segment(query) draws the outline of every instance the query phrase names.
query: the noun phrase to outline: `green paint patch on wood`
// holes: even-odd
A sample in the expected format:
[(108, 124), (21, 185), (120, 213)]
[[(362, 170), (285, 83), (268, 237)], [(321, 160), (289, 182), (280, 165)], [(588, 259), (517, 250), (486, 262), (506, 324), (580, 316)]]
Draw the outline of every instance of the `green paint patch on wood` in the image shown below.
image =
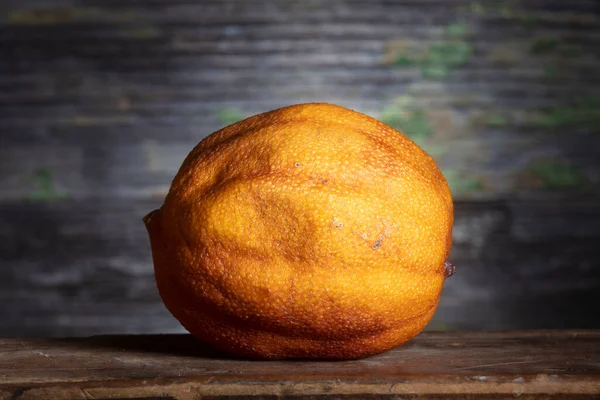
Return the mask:
[(522, 15), (522, 17), (523, 23), (527, 26), (532, 27), (537, 26), (540, 22), (540, 16), (534, 13), (526, 13)]
[(227, 126), (240, 121), (248, 117), (246, 115), (237, 109), (233, 108), (225, 108), (219, 111), (218, 116), (219, 122), (223, 125)]
[(30, 180), (33, 189), (28, 196), (29, 200), (38, 201), (53, 201), (65, 199), (69, 197), (65, 192), (57, 190), (54, 183), (51, 171), (47, 168), (37, 168), (34, 172)]
[(566, 53), (569, 54), (579, 53), (583, 51), (583, 47), (582, 46), (578, 44), (569, 43), (565, 43), (561, 46), (561, 50)]
[(519, 111), (508, 109), (500, 109), (496, 110), (486, 111), (475, 113), (470, 120), (471, 125), (480, 127), (497, 128), (502, 128), (519, 125), (519, 120), (520, 116)]
[(398, 56), (398, 58), (392, 63), (396, 66), (403, 67), (411, 67), (415, 65), (418, 61), (417, 61), (409, 56), (404, 54), (402, 54)]
[(552, 107), (538, 112), (533, 118), (533, 123), (548, 128), (554, 128), (568, 126), (573, 126), (597, 128), (600, 124), (600, 97), (584, 97), (574, 101), (569, 104)]
[(557, 67), (553, 65), (551, 65), (545, 67), (542, 73), (542, 77), (545, 79), (551, 79), (556, 77), (557, 73)]
[(392, 104), (384, 108), (378, 118), (382, 122), (401, 132), (413, 141), (432, 157), (437, 157), (443, 155), (446, 151), (444, 147), (435, 145), (430, 142), (430, 138), (434, 135), (434, 131), (427, 115), (425, 111), (414, 107), (414, 99), (409, 95), (405, 95), (400, 97)]
[(484, 14), (486, 10), (484, 6), (484, 5), (479, 2), (474, 2), (470, 4), (470, 10), (473, 14), (480, 15)]
[(451, 23), (446, 26), (446, 33), (448, 37), (455, 38), (461, 38), (467, 35), (468, 35), (469, 31), (468, 27), (466, 24), (462, 23)]
[(586, 177), (580, 170), (564, 163), (548, 160), (542, 160), (531, 163), (528, 167), (526, 171), (538, 180), (544, 189), (553, 190), (567, 190), (580, 189), (586, 186)]
[(540, 55), (545, 54), (556, 51), (559, 47), (560, 42), (554, 38), (537, 38), (532, 42), (529, 50), (531, 54)]
[(504, 18), (510, 18), (514, 16), (515, 15), (515, 11), (513, 8), (506, 4), (502, 4), (498, 6), (498, 11), (500, 15)]
[(465, 24), (450, 24), (447, 28), (447, 33), (450, 38), (445, 40), (431, 42), (421, 54), (410, 55), (405, 52), (398, 55), (392, 63), (395, 66), (408, 68), (415, 67), (419, 67), (423, 78), (440, 80), (448, 77), (454, 69), (463, 65), (471, 59), (473, 51), (472, 47), (470, 43), (460, 38), (468, 34), (468, 30)]
[(486, 116), (488, 117), (485, 120), (485, 124), (489, 126), (498, 127), (502, 127), (508, 125), (509, 121), (506, 115), (496, 113)]
[(439, 42), (435, 42), (431, 44), (426, 54), (425, 62), (433, 63), (450, 67), (456, 67), (465, 64), (472, 56), (472, 46), (465, 41), (443, 41)]
[(428, 48), (423, 57), (420, 64), (421, 68), (421, 73), (424, 78), (437, 79), (437, 80), (447, 78), (455, 68), (459, 67), (468, 62), (472, 55), (472, 47), (468, 42), (461, 40), (447, 40), (432, 43)]
[(379, 120), (397, 130), (403, 133), (420, 146), (425, 144), (426, 140), (434, 134), (423, 110), (413, 109), (406, 109), (398, 104), (394, 104), (383, 109), (381, 114)]
[(437, 79), (443, 79), (448, 77), (451, 72), (451, 68), (447, 65), (430, 62), (425, 62), (421, 67), (421, 73), (424, 78)]
[(480, 179), (473, 177), (467, 176), (464, 172), (454, 169), (445, 169), (441, 171), (445, 177), (450, 188), (453, 194), (457, 194), (471, 192), (480, 192), (484, 190), (484, 187)]

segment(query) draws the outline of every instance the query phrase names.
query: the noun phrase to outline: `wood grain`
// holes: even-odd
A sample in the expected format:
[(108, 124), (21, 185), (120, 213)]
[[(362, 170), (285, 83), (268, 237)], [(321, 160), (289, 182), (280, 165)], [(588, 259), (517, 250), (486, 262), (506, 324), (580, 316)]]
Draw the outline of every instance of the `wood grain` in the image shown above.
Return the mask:
[(332, 362), (285, 361), (259, 362), (230, 358), (206, 347), (188, 335), (108, 336), (74, 339), (35, 340), (13, 339), (0, 340), (0, 398), (38, 399), (89, 398), (153, 398), (164, 397), (181, 399), (204, 398), (314, 398), (427, 398), (438, 397), (483, 398), (591, 398), (600, 394), (600, 331), (522, 331), (489, 333), (479, 332), (423, 333), (404, 346), (378, 356), (356, 361)]
[[(458, 198), (510, 198), (525, 194), (543, 199), (550, 191), (577, 198), (583, 194), (598, 193), (598, 112), (600, 23), (597, 1), (583, 0), (561, 3), (532, 0), (517, 2), (427, 1), (337, 1), (330, 3), (297, 1), (154, 1), (141, 3), (131, 1), (59, 0), (51, 2), (5, 0), (0, 8), (0, 175), (0, 200), (24, 200), (36, 194), (36, 172), (43, 169), (57, 192), (78, 199), (108, 195), (118, 197), (145, 197), (164, 192), (185, 154), (202, 138), (233, 120), (222, 113), (239, 118), (293, 103), (312, 101), (334, 102), (389, 121), (416, 110), (425, 113), (425, 120), (398, 123), (410, 136), (426, 132), (424, 144), (444, 169)], [(456, 47), (465, 51), (464, 57), (451, 66), (442, 60), (457, 52)]]

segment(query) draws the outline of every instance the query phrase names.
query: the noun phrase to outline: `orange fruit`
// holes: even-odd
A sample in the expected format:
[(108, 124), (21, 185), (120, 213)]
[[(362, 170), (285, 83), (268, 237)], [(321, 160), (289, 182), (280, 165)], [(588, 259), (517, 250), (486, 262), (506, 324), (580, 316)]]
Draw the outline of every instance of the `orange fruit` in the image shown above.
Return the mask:
[(196, 337), (219, 349), (245, 357), (269, 359), (291, 358), (350, 359), (381, 353), (402, 344), (420, 332), (434, 314), (446, 275), (454, 270), (447, 260), (451, 245), (453, 206), (449, 187), (433, 159), (404, 135), (369, 116), (330, 104), (299, 104), (260, 114), (221, 129), (201, 141), (187, 157), (173, 181), (163, 206), (144, 218), (151, 241), (158, 290), (168, 310)]

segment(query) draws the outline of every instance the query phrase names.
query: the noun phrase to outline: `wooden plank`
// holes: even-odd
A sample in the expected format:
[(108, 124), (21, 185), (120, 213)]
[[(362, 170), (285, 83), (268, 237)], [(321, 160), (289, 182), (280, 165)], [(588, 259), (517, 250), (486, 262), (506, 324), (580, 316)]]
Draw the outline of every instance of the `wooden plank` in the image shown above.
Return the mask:
[(181, 399), (204, 398), (342, 398), (431, 398), (436, 396), (456, 398), (577, 398), (600, 395), (600, 331), (523, 331), (494, 333), (478, 332), (423, 333), (403, 346), (381, 355), (362, 360), (338, 362), (280, 361), (260, 362), (235, 359), (210, 349), (188, 335), (110, 336), (75, 339), (36, 340), (0, 339), (0, 398), (39, 399), (51, 398), (56, 399), (153, 398), (164, 397)]

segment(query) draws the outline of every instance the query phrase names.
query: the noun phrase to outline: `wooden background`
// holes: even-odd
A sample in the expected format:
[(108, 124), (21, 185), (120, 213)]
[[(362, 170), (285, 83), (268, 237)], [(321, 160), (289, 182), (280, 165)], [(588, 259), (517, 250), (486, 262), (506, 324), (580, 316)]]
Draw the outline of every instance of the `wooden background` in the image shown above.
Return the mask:
[(155, 289), (148, 240), (140, 218), (160, 204), (183, 157), (201, 139), (218, 128), (252, 114), (293, 103), (312, 101), (332, 102), (370, 114), (404, 131), (436, 158), (452, 186), (457, 211), (452, 258), (458, 273), (448, 281), (430, 329), (600, 328), (600, 276), (600, 2), (592, 0), (465, 1), (451, 0), (52, 0), (3, 0), (0, 4), (0, 336), (56, 336), (107, 333), (181, 332), (180, 326), (164, 309)]

